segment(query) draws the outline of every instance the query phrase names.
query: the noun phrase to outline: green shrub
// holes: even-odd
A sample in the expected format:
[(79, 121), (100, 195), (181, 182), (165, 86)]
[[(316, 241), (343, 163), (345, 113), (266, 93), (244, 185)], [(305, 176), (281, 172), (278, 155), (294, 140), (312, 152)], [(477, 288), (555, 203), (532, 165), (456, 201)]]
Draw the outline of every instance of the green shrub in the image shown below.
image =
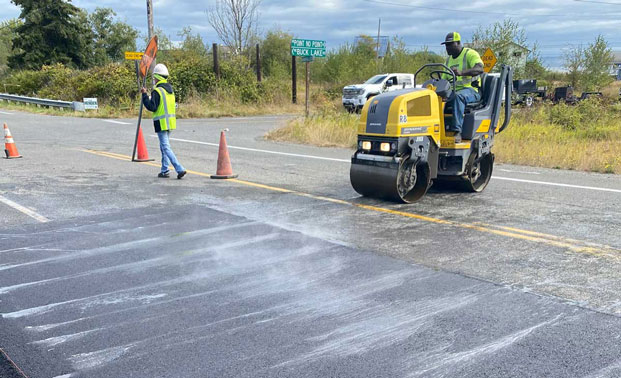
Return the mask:
[(42, 71), (18, 71), (20, 72), (15, 72), (5, 80), (9, 93), (28, 96), (34, 96), (43, 87), (45, 80), (45, 73)]
[(581, 121), (581, 117), (578, 111), (577, 107), (572, 106), (562, 103), (555, 106), (551, 106), (548, 111), (549, 122), (570, 130), (576, 130), (579, 126)]
[(191, 93), (195, 93), (204, 95), (211, 91), (216, 86), (216, 79), (208, 60), (197, 56), (192, 56), (191, 58), (169, 65), (170, 77), (170, 83), (174, 86), (175, 93), (179, 102), (185, 101)]

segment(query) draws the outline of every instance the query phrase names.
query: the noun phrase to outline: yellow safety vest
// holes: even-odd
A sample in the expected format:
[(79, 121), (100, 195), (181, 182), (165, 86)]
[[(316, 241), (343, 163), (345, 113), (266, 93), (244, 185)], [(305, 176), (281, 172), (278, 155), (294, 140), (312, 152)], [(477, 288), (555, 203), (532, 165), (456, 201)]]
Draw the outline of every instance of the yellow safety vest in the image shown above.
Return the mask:
[[(467, 64), (467, 57), (468, 53), (471, 49), (467, 48), (463, 48), (461, 54), (456, 58), (449, 56), (446, 60), (445, 65), (451, 68), (457, 68), (461, 73), (464, 69), (468, 69)], [(471, 89), (474, 81), (479, 83), (478, 87), (480, 87), (480, 75), (475, 76), (457, 76), (456, 89), (457, 90), (470, 87)]]
[(162, 83), (167, 83), (167, 80), (161, 80), (156, 84), (156, 89), (160, 96), (160, 101), (157, 109), (153, 114), (153, 120), (160, 120), (160, 127), (161, 131), (172, 130), (176, 130), (175, 98), (174, 94), (170, 94), (163, 88), (157, 86)]

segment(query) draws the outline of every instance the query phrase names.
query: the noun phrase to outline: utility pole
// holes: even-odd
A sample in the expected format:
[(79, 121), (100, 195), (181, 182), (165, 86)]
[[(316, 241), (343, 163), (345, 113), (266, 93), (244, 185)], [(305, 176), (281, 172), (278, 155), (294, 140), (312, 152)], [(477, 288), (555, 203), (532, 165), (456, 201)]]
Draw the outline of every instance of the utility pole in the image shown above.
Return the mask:
[(217, 80), (221, 79), (220, 78), (220, 71), (218, 53), (218, 45), (217, 43), (213, 43), (212, 47), (213, 57), (213, 69)]
[(154, 32), (153, 27), (153, 13), (152, 0), (146, 0), (147, 8), (148, 29), (148, 40), (150, 40), (153, 35)]
[(257, 81), (260, 82), (262, 81), (261, 70), (260, 48), (259, 44), (256, 44), (256, 69)]
[[(152, 0), (146, 0), (147, 10), (148, 29), (148, 33), (147, 44), (149, 43), (154, 33), (153, 26), (153, 13)], [(152, 81), (152, 85), (154, 88), (155, 84), (155, 79), (153, 76)], [(149, 68), (147, 68), (147, 71), (145, 75), (145, 84), (146, 82), (146, 77), (148, 74)], [(154, 59), (152, 64), (154, 65), (157, 61)]]
[(376, 48), (376, 57), (377, 61), (378, 73), (380, 73), (380, 60), (379, 56), (380, 40), (381, 21), (381, 18), (379, 18), (378, 29), (377, 41)]

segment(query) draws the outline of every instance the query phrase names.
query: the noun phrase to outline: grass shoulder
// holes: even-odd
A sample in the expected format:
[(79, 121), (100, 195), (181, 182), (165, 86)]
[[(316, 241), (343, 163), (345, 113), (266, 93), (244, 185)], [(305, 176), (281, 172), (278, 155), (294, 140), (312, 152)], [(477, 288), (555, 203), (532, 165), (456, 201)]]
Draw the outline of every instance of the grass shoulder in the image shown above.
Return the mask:
[[(493, 150), (497, 162), (550, 168), (621, 174), (621, 104), (594, 100), (587, 100), (575, 106), (545, 104), (529, 109), (521, 108), (514, 111), (509, 127), (497, 136)], [(267, 140), (282, 141), (328, 147), (332, 146), (350, 148), (355, 148), (357, 137), (356, 130), (360, 115), (348, 113), (333, 104), (315, 111), (308, 118), (300, 117), (289, 121), (284, 127), (272, 131), (266, 135)]]

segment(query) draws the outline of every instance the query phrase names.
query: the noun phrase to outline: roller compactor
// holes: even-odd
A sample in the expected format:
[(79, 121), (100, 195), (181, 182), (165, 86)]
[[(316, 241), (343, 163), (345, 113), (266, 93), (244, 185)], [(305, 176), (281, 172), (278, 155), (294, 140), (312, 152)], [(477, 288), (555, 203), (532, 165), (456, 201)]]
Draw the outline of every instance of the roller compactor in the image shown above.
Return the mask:
[[(497, 133), (502, 132), (510, 122), (511, 112), (512, 71), (510, 66), (503, 66), (499, 75), (483, 74), (480, 87), (481, 100), (466, 107), (461, 143), (456, 143), (452, 132), (446, 132), (445, 125), (452, 117), (446, 101), (455, 90), (456, 76), (445, 64), (426, 64), (415, 73), (414, 83), (422, 71), (428, 69), (430, 78), (419, 88), (406, 89), (381, 94), (368, 100), (362, 110), (359, 124), (357, 149), (351, 160), (350, 178), (353, 188), (363, 196), (388, 199), (411, 204), (423, 197), (434, 181), (455, 181), (468, 192), (481, 192), (487, 185), (493, 172), (494, 156), (491, 150)], [(499, 124), (504, 98), (509, 99), (505, 102), (503, 123)]]

